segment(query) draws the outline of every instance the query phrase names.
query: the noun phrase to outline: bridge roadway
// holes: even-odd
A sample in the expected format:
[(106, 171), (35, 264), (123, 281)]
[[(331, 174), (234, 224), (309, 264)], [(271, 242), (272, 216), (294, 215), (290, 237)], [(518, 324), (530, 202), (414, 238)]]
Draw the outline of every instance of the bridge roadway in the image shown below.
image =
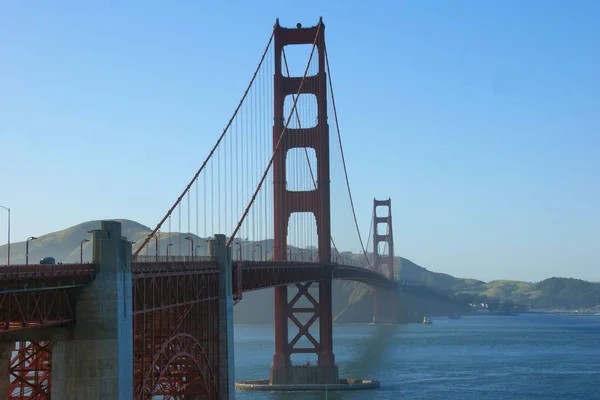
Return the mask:
[[(96, 264), (64, 264), (62, 265), (16, 265), (0, 268), (0, 334), (25, 330), (31, 330), (60, 325), (68, 325), (74, 322), (74, 313), (77, 290), (85, 290), (86, 285), (93, 281), (96, 275)], [(330, 278), (355, 281), (386, 289), (396, 290), (397, 285), (382, 275), (366, 268), (342, 264), (295, 261), (286, 262), (266, 261), (232, 261), (232, 280), (234, 297), (239, 297), (244, 292), (285, 285), (321, 280)], [(132, 263), (133, 293), (139, 293), (142, 286), (140, 282), (160, 278), (167, 278), (172, 281), (196, 276), (200, 277), (200, 281), (212, 282), (215, 287), (209, 289), (206, 285), (200, 285), (204, 289), (195, 294), (184, 291), (174, 291), (174, 302), (181, 304), (192, 301), (209, 300), (215, 296), (217, 282), (219, 271), (215, 260), (205, 257), (173, 257), (171, 262), (163, 258), (156, 261), (149, 261), (147, 256), (145, 261)], [(134, 314), (139, 311), (148, 310), (143, 301), (137, 301), (134, 294)]]

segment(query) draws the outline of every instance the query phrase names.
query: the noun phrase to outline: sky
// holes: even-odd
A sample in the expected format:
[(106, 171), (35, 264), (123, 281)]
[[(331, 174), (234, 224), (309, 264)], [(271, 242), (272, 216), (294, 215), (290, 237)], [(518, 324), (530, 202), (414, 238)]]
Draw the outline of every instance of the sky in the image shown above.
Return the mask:
[[(593, 1), (367, 1), (343, 2), (291, 1), (287, 2), (101, 1), (26, 2), (9, 0), (0, 2), (0, 204), (12, 208), (12, 242), (62, 229), (84, 221), (105, 218), (128, 218), (152, 227), (160, 219), (207, 154), (235, 107), (270, 35), (276, 17), (284, 26), (313, 25), (323, 16), (346, 157), (360, 225), (367, 236), (373, 197), (393, 199), (395, 253), (435, 271), (485, 280), (506, 279), (537, 281), (554, 275), (600, 281), (600, 186), (600, 47), (596, 44), (600, 34), (600, 3)], [(357, 251), (356, 239), (341, 237), (339, 247)], [(6, 213), (0, 213), (0, 243), (6, 243)], [(350, 218), (332, 224), (347, 224), (352, 229)]]

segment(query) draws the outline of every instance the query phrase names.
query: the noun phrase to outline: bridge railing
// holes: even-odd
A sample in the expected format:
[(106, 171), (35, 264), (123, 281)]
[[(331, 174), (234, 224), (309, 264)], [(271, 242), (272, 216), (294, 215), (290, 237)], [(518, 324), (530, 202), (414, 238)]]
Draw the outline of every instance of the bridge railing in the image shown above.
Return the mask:
[(0, 279), (4, 280), (9, 279), (39, 278), (46, 277), (88, 276), (93, 276), (95, 273), (95, 269), (93, 264), (61, 264), (59, 265), (15, 265), (0, 267)]
[[(337, 254), (332, 254), (331, 258), (332, 260), (332, 264), (350, 266), (367, 269), (370, 269), (368, 265), (367, 265), (361, 260), (357, 260), (353, 258), (349, 257), (345, 257)], [(372, 269), (372, 271), (387, 278), (387, 275), (376, 269)]]
[(333, 264), (347, 265), (351, 266), (360, 267), (365, 267), (366, 269), (366, 266), (354, 259), (349, 257), (340, 256), (336, 254), (331, 255), (331, 260)]
[(194, 257), (190, 256), (166, 256), (162, 257), (148, 256), (138, 256), (132, 263), (132, 274), (164, 274), (181, 273), (187, 271), (196, 273), (203, 271), (209, 271), (217, 269), (217, 261), (214, 257), (198, 256)]
[(139, 255), (133, 259), (133, 263), (181, 263), (204, 262), (211, 262), (215, 261), (215, 257), (203, 256), (178, 256), (144, 255)]

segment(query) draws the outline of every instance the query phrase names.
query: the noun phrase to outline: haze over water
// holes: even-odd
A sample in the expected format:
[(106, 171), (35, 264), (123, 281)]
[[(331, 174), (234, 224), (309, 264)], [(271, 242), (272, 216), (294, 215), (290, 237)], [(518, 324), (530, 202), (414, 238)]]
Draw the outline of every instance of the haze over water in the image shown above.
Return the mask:
[[(330, 400), (369, 399), (446, 399), (598, 399), (600, 395), (600, 316), (544, 315), (522, 314), (516, 317), (474, 316), (455, 320), (434, 317), (432, 325), (415, 324), (391, 326), (356, 325), (336, 325), (334, 329), (334, 345), (341, 376), (376, 379), (382, 382), (381, 390), (327, 394)], [(235, 351), (236, 379), (267, 379), (273, 352), (273, 326), (236, 325), (235, 330)], [(286, 394), (237, 392), (237, 400), (296, 399), (325, 399), (325, 393), (290, 393)]]

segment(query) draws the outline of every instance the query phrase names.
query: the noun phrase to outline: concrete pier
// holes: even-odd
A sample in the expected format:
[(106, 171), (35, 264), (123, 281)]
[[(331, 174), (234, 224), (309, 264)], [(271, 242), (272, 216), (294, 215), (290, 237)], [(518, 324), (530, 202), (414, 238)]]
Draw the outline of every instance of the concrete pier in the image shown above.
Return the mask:
[(213, 239), (209, 241), (209, 256), (215, 257), (220, 271), (219, 292), (219, 346), (220, 350), (219, 359), (219, 391), (221, 400), (235, 400), (234, 357), (233, 336), (234, 332), (233, 319), (233, 305), (231, 248), (226, 246), (226, 236), (221, 234), (216, 234)]
[(53, 337), (52, 374), (52, 398), (67, 400), (93, 400), (108, 399), (131, 400), (133, 396), (133, 344), (132, 304), (131, 243), (121, 236), (121, 223), (113, 221), (102, 221), (100, 230), (93, 230), (93, 263), (97, 265), (96, 278), (80, 295), (76, 304), (76, 324), (72, 331), (67, 334), (58, 334)]

